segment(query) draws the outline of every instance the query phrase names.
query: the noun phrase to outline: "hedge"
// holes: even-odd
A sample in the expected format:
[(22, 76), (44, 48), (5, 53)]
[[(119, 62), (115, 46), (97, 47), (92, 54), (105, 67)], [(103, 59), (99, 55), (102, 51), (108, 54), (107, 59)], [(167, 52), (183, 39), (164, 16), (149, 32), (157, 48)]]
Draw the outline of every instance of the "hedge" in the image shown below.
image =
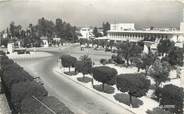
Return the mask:
[[(41, 108), (39, 104), (34, 104), (32, 100), (32, 96), (34, 96), (38, 98), (40, 100), (47, 102), (50, 98), (47, 97), (48, 93), (46, 89), (41, 85), (35, 81), (34, 80), (34, 79), (30, 74), (23, 70), (23, 68), (21, 67), (12, 60), (10, 59), (6, 56), (0, 56), (0, 58), (1, 70), (0, 68), (1, 74), (2, 82), (9, 104), (13, 114), (19, 114), (17, 113), (24, 114), (39, 114), (43, 113), (39, 111), (45, 110), (44, 111), (44, 114), (50, 114), (48, 110)], [(73, 114), (64, 104), (57, 100), (57, 104), (61, 104), (59, 105), (57, 105), (51, 104), (56, 102), (53, 102), (49, 105), (51, 105), (53, 109), (58, 110), (58, 113), (56, 114), (63, 114), (63, 112), (70, 112), (64, 114)], [(31, 103), (34, 105), (29, 105), (29, 103)], [(34, 113), (29, 113), (32, 112)], [(1, 55), (1, 51), (0, 53)], [(62, 108), (62, 112), (61, 110)]]

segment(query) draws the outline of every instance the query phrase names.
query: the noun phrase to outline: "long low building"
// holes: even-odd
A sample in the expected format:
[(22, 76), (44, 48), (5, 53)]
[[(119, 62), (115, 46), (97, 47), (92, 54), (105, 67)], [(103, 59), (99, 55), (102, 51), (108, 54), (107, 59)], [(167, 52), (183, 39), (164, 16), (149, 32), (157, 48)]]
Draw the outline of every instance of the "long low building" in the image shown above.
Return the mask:
[[(115, 24), (111, 25), (113, 26), (108, 32), (107, 39), (117, 41), (125, 41), (129, 40), (131, 42), (137, 42), (142, 40), (149, 41), (157, 42), (161, 39), (168, 39), (168, 38), (175, 42), (184, 42), (184, 32), (175, 30), (164, 30), (166, 31), (162, 30), (135, 30), (135, 29), (131, 27), (132, 28), (128, 29), (127, 28), (128, 27), (122, 27), (126, 24), (117, 24), (116, 23), (117, 27), (113, 27), (115, 26)], [(125, 28), (127, 29), (121, 29), (123, 28)]]

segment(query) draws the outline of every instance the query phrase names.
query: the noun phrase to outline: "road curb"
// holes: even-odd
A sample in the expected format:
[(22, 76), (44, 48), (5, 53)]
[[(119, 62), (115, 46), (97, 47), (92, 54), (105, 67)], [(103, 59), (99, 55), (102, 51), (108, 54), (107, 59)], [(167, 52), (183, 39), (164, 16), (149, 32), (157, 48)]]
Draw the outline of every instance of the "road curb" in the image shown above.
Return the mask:
[(53, 71), (57, 73), (65, 76), (66, 77), (68, 77), (66, 78), (72, 81), (85, 88), (99, 95), (112, 103), (121, 107), (127, 111), (128, 111), (133, 114), (137, 114), (136, 113), (119, 104), (113, 101), (107, 97), (97, 92), (93, 89), (89, 88), (82, 84), (77, 81), (76, 81), (72, 79), (67, 75), (62, 72), (60, 72), (53, 68)]

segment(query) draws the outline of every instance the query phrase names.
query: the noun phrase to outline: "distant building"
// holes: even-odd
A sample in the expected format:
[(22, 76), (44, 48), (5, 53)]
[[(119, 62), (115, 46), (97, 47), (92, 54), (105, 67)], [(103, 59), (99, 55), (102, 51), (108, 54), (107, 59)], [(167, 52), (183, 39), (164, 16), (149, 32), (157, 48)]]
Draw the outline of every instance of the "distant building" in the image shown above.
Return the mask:
[(6, 32), (2, 34), (2, 38), (4, 39), (8, 37), (8, 34)]
[(86, 28), (81, 28), (80, 31), (81, 36), (79, 36), (79, 39), (89, 39), (94, 37), (93, 34), (93, 29), (89, 28), (90, 27), (84, 27)]
[(131, 31), (135, 30), (135, 24), (133, 23), (119, 23), (117, 24), (112, 24), (110, 25), (110, 29), (113, 31)]
[(48, 38), (48, 37), (43, 36), (39, 38), (42, 40), (42, 46), (45, 47), (49, 47)]
[(61, 38), (58, 38), (56, 37), (52, 39), (55, 41), (60, 42), (61, 40)]
[(7, 52), (11, 53), (9, 54), (13, 53), (14, 49), (14, 43), (13, 42), (9, 42), (7, 45)]
[[(157, 44), (160, 40), (161, 39), (169, 39), (175, 42), (184, 42), (184, 30), (182, 31), (177, 30), (172, 28), (173, 29), (168, 28), (164, 28), (149, 30), (148, 29), (144, 30), (135, 30), (134, 24), (128, 24), (130, 23), (124, 24), (120, 23), (122, 24), (111, 24), (111, 27), (109, 31), (108, 32), (107, 39), (117, 41), (127, 41), (127, 40), (131, 42), (137, 42), (142, 40), (146, 41), (157, 42)], [(182, 27), (181, 25), (181, 29), (183, 27), (184, 29), (184, 23)]]

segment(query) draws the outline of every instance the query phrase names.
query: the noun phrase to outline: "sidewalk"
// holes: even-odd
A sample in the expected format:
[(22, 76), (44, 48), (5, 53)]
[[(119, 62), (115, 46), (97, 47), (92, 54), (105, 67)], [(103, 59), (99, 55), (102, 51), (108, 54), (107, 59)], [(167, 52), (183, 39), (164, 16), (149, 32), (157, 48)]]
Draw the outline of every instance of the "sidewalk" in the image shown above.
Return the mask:
[[(38, 48), (32, 48), (28, 50), (31, 50), (30, 54), (16, 54), (18, 53), (7, 54), (8, 57), (12, 59), (31, 59), (38, 58), (47, 57), (54, 56), (52, 54), (47, 52), (47, 51), (54, 51), (52, 50), (56, 51), (60, 51), (69, 47), (77, 45), (78, 44), (67, 44), (69, 45), (65, 45), (61, 47), (50, 47), (46, 48), (42, 47)], [(44, 52), (45, 50), (46, 52)]]
[(26, 59), (39, 58), (52, 56), (53, 55), (46, 52), (30, 52), (30, 54), (17, 54), (15, 53), (11, 54), (7, 54), (7, 56), (11, 59)]
[(184, 67), (181, 67), (181, 85), (184, 89)]
[[(2, 93), (2, 86), (0, 86), (0, 114), (11, 114), (11, 109), (10, 111), (9, 105), (7, 101), (7, 99), (4, 93)], [(1, 85), (1, 81), (0, 79), (0, 83)]]
[[(118, 105), (122, 107), (122, 109), (124, 109), (132, 113), (133, 114), (147, 114), (146, 112), (148, 109), (151, 110), (159, 105), (157, 102), (145, 96), (140, 98), (140, 100), (141, 100), (145, 103), (138, 108), (132, 108), (125, 104), (119, 102), (114, 99), (113, 95), (115, 95), (117, 93), (122, 93), (118, 91), (115, 86), (112, 87), (115, 87), (115, 91), (114, 94), (109, 94), (97, 91), (98, 90), (93, 89), (91, 82), (87, 83), (83, 83), (77, 80), (78, 77), (82, 77), (82, 75), (70, 76), (67, 75), (63, 73), (63, 71), (57, 67), (56, 67), (52, 70), (55, 70), (53, 71), (63, 76), (67, 76), (65, 77), (73, 81), (81, 86), (86, 87), (84, 88), (88, 89), (110, 101), (116, 105)], [(101, 84), (99, 83), (95, 81), (95, 84)]]
[(0, 114), (11, 114), (11, 111), (8, 104), (5, 94), (0, 94)]

